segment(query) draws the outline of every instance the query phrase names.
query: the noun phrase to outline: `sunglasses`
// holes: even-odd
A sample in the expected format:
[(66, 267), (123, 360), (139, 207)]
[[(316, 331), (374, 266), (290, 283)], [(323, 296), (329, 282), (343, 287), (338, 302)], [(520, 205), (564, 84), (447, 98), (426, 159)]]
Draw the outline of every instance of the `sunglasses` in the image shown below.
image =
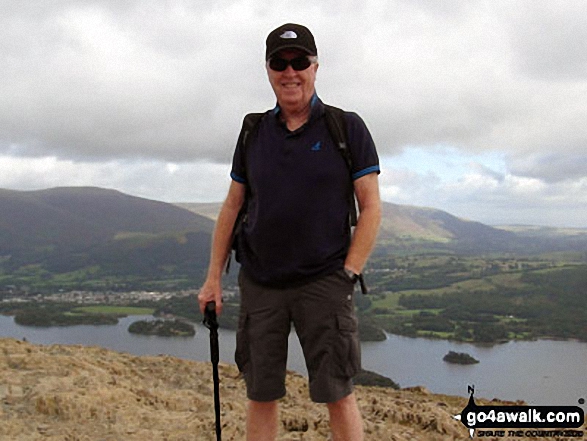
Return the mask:
[(285, 71), (290, 64), (295, 71), (302, 71), (307, 69), (313, 62), (306, 56), (299, 56), (301, 57), (294, 58), (290, 60), (282, 59), (284, 58), (274, 57), (269, 60), (269, 65), (270, 69), (280, 72)]

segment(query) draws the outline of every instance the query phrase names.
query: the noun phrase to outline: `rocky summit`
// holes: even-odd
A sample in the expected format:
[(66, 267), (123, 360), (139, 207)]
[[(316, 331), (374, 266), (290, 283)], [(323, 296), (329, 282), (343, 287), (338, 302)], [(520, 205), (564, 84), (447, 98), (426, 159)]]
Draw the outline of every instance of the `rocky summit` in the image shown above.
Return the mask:
[[(168, 356), (136, 356), (95, 347), (54, 345), (38, 346), (12, 339), (0, 339), (0, 440), (96, 441), (135, 440), (146, 441), (215, 440), (211, 364), (184, 360)], [(357, 387), (356, 393), (365, 422), (366, 439), (380, 441), (437, 440), (464, 440), (468, 438), (467, 428), (451, 417), (461, 412), (467, 402), (466, 398), (435, 395), (422, 388), (397, 390), (373, 387)], [(327, 408), (310, 402), (305, 377), (290, 372), (287, 378), (288, 395), (281, 402), (279, 440), (329, 440)], [(245, 388), (236, 368), (232, 365), (220, 364), (223, 440), (245, 440)]]

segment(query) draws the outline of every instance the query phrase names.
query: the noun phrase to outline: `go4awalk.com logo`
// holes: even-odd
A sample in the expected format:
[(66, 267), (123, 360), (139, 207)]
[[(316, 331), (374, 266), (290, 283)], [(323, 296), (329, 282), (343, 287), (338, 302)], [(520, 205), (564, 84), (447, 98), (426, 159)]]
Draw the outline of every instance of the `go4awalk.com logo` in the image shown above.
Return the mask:
[(461, 421), (469, 430), (470, 439), (476, 434), (480, 437), (490, 436), (495, 437), (550, 437), (583, 438), (583, 430), (572, 430), (583, 426), (585, 415), (582, 409), (577, 406), (523, 406), (519, 405), (509, 406), (485, 405), (476, 405), (474, 398), (474, 387), (469, 386), (468, 390), (470, 397), (467, 405), (460, 414), (454, 416), (454, 418)]

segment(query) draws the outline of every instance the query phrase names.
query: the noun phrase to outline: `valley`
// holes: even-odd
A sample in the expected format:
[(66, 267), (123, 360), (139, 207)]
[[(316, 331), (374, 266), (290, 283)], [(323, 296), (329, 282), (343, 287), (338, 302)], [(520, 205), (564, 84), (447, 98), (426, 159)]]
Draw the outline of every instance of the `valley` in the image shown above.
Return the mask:
[[(440, 210), (384, 203), (382, 225), (376, 249), (364, 273), (370, 292), (369, 296), (355, 295), (365, 341), (386, 338), (382, 331), (407, 336), (437, 338), (479, 343), (493, 343), (511, 340), (545, 338), (584, 339), (587, 331), (587, 229), (562, 230), (527, 226), (494, 227), (456, 217)], [(37, 317), (54, 314), (46, 323), (75, 324), (80, 320), (109, 321), (91, 314), (71, 311), (81, 305), (147, 306), (160, 313), (200, 320), (193, 296), (203, 281), (210, 250), (210, 238), (219, 204), (170, 204), (138, 198), (110, 190), (95, 188), (58, 188), (32, 192), (0, 191), (0, 311), (5, 314)], [(239, 268), (235, 265), (224, 281), (228, 297), (221, 326), (235, 329), (238, 310), (236, 278)]]

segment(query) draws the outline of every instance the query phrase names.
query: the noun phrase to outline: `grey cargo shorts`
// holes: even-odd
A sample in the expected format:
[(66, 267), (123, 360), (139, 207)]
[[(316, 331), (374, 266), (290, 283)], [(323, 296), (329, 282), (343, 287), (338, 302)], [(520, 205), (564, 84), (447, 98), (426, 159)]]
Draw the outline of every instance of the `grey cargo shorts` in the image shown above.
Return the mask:
[(241, 301), (235, 360), (245, 379), (248, 398), (255, 401), (274, 401), (286, 395), (285, 383), (288, 348), (288, 337), (293, 323), (303, 351), (309, 376), (310, 397), (315, 403), (333, 403), (353, 392), (352, 378), (360, 371), (360, 346), (358, 334), (358, 324), (354, 309), (353, 296), (354, 286), (345, 272), (341, 270), (296, 288), (275, 289), (256, 284), (241, 270), (239, 274)]

